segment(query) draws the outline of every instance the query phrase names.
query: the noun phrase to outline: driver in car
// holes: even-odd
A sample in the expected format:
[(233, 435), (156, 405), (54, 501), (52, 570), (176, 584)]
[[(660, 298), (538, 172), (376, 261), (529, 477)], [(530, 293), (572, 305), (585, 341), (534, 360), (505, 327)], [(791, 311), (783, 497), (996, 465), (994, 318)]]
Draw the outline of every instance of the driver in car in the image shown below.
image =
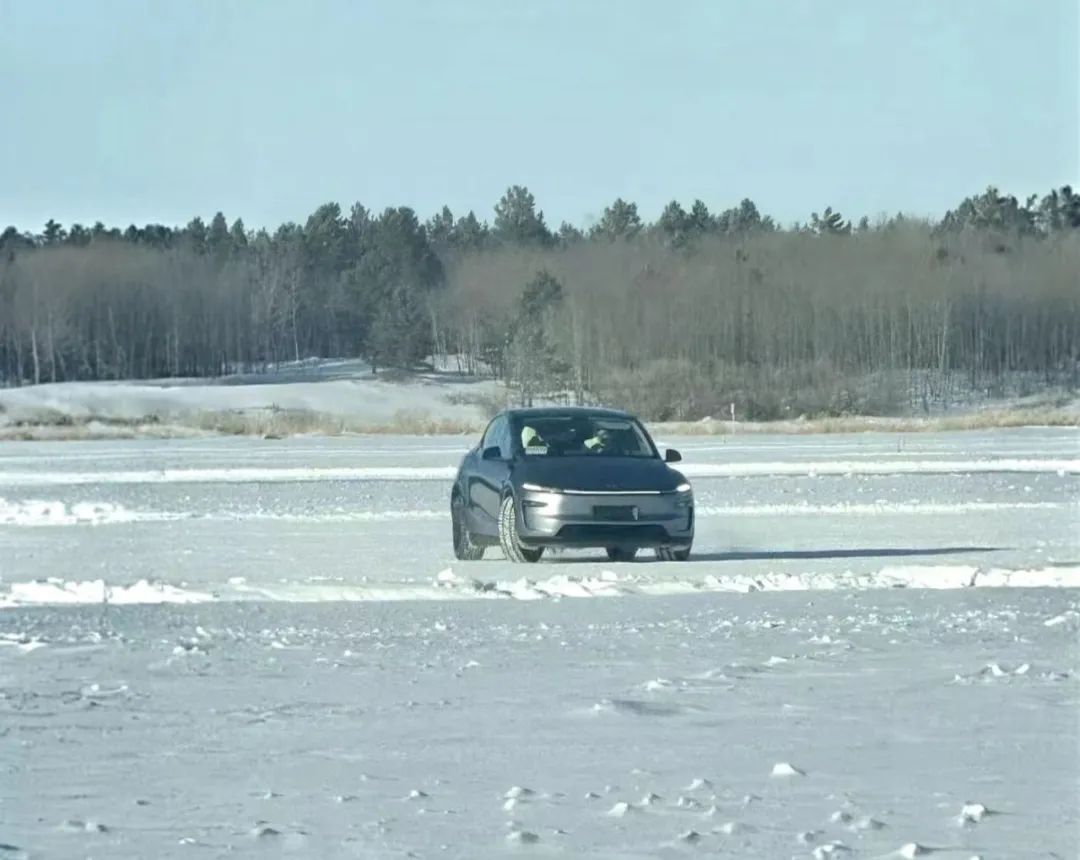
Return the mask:
[(522, 428), (521, 435), (522, 446), (528, 454), (530, 449), (540, 449), (541, 453), (546, 447), (546, 443), (534, 427), (527, 425)]
[(584, 445), (586, 449), (593, 453), (605, 453), (610, 452), (613, 448), (613, 440), (611, 432), (607, 428), (599, 427), (593, 436), (585, 440)]

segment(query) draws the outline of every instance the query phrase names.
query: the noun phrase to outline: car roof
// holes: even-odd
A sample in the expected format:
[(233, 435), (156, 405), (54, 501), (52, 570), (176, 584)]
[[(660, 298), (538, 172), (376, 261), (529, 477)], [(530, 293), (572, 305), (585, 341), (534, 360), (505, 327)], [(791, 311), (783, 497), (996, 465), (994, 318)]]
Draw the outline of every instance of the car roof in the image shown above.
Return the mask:
[(510, 418), (534, 417), (538, 418), (551, 417), (601, 417), (631, 419), (636, 418), (631, 414), (621, 410), (599, 407), (591, 407), (569, 406), (565, 407), (553, 406), (543, 407), (517, 407), (504, 410), (503, 414)]

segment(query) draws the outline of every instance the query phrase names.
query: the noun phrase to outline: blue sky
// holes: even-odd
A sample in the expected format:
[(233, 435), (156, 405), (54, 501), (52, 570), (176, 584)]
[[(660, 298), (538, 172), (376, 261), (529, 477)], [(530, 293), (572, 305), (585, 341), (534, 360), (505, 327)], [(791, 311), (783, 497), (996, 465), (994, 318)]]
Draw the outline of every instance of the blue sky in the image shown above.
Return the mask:
[(1079, 0), (680, 0), (645, 2), (494, 0), (360, 2), (356, 0), (103, 0), (91, 3), (0, 0), (0, 223), (38, 230), (44, 221), (177, 224), (221, 210), (256, 227), (303, 219), (321, 203), (413, 206), (424, 218), (446, 203), (459, 215), (472, 208), (485, 220), (508, 184), (527, 184), (550, 223), (589, 224), (617, 195), (637, 202), (643, 216), (653, 220), (667, 201), (702, 199), (715, 210), (749, 197), (785, 223), (831, 205), (849, 217), (897, 211), (936, 215), (991, 183), (1019, 196), (1078, 181)]

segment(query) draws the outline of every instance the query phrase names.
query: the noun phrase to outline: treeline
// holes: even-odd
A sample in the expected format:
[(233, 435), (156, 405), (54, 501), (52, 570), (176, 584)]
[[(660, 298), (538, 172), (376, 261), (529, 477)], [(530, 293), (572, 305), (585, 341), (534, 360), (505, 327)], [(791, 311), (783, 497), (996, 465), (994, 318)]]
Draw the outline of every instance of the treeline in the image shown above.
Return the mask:
[(406, 206), (373, 213), (357, 203), (345, 214), (337, 204), (324, 204), (303, 223), (254, 232), (218, 213), (207, 224), (198, 217), (182, 228), (47, 224), (39, 235), (8, 228), (0, 236), (0, 383), (11, 383), (210, 375), (312, 356), (367, 358), (374, 368), (411, 366), (431, 354), (458, 354), (466, 371), (493, 369), (510, 382), (521, 401), (554, 395), (619, 403), (657, 419), (724, 414), (732, 401), (746, 417), (766, 418), (795, 413), (885, 412), (897, 407), (903, 378), (962, 378), (971, 389), (998, 387), (1013, 371), (1026, 371), (1050, 382), (1076, 385), (1080, 353), (1080, 195), (1067, 186), (1021, 202), (992, 188), (963, 202), (936, 223), (897, 216), (853, 223), (830, 208), (784, 228), (747, 200), (723, 212), (671, 202), (655, 223), (643, 223), (634, 204), (617, 199), (587, 232), (565, 223), (552, 231), (528, 190), (515, 185), (497, 202), (492, 223), (444, 209), (424, 223)]

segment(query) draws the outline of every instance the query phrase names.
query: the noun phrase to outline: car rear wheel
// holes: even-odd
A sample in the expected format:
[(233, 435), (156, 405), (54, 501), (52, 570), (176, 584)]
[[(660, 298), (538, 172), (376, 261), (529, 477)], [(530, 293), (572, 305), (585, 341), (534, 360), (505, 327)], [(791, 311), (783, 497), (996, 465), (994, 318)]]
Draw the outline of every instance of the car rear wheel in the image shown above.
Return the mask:
[(454, 556), (459, 560), (466, 560), (473, 561), (482, 559), (484, 552), (484, 547), (475, 543), (468, 529), (465, 518), (464, 504), (460, 495), (455, 494), (452, 500), (451, 510)]
[(656, 550), (656, 556), (659, 561), (688, 561), (691, 549), (688, 547), (681, 549), (676, 549), (669, 547), (658, 547)]
[(626, 547), (617, 546), (606, 548), (606, 553), (609, 560), (615, 562), (627, 562), (631, 561), (635, 558), (637, 551), (637, 547)]
[(513, 496), (506, 496), (501, 504), (499, 522), (499, 540), (504, 553), (509, 561), (533, 563), (537, 562), (543, 554), (543, 548), (526, 548), (521, 545), (518, 538), (517, 521)]

